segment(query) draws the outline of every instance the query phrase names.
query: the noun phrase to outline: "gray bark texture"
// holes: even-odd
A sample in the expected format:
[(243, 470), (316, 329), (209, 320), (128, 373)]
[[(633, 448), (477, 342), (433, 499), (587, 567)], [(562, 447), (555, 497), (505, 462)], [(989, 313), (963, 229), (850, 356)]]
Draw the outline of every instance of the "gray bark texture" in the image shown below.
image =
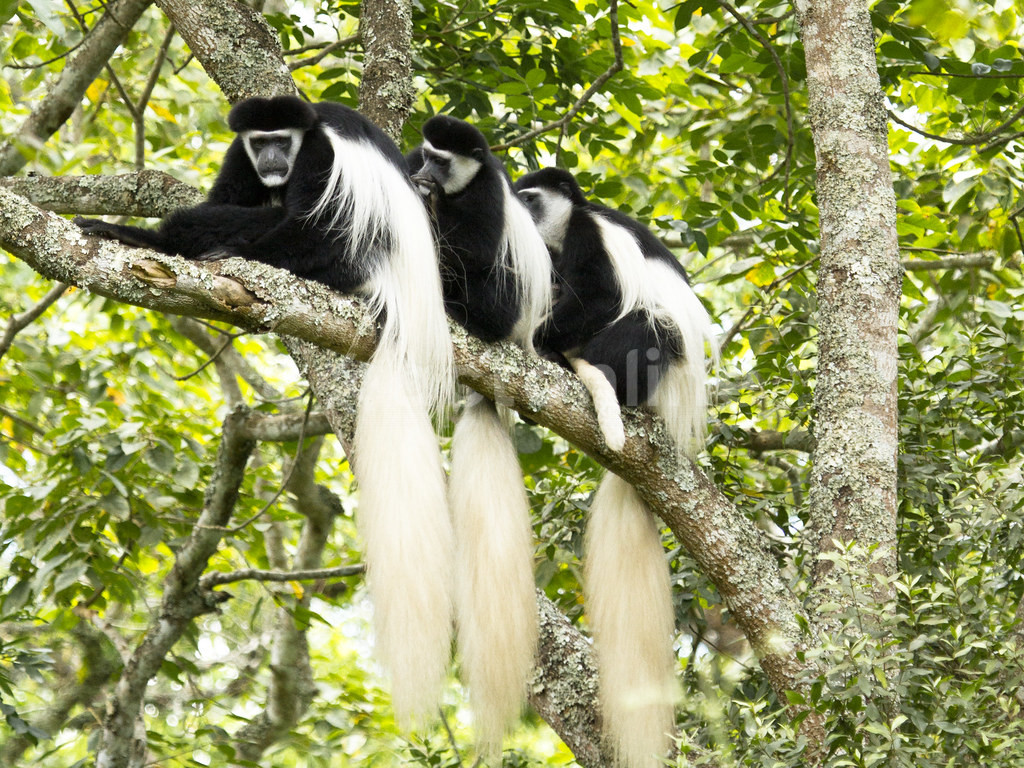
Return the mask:
[(364, 66), (360, 86), (360, 111), (378, 125), (401, 146), (401, 131), (410, 111), (415, 95), (412, 79), (411, 45), (412, 37), (412, 22), (411, 3), (407, 0), (377, 0), (373, 2), (364, 2), (360, 28), (365, 54)]
[[(902, 273), (897, 241), (895, 197), (889, 164), (887, 120), (877, 69), (873, 33), (866, 0), (798, 0), (796, 7), (802, 30), (808, 76), (810, 118), (817, 159), (817, 198), (820, 211), (821, 250), (818, 277), (819, 360), (815, 398), (815, 446), (810, 494), (812, 543), (818, 552), (832, 550), (832, 540), (877, 544), (883, 556), (873, 567), (891, 575), (895, 571), (897, 426), (897, 321)], [(816, 568), (817, 587), (831, 593), (830, 564), (822, 560)], [(820, 594), (820, 601), (845, 600), (837, 594)]]
[(231, 104), (248, 97), (294, 94), (296, 90), (291, 74), (283, 59), (278, 38), (261, 14), (246, 5), (230, 0), (159, 0), (158, 5), (172, 22), (206, 72), (222, 90)]
[(162, 172), (145, 170), (135, 173), (116, 175), (94, 175), (55, 177), (14, 177), (0, 178), (0, 186), (22, 195), (41, 208), (59, 213), (73, 213), (81, 215), (119, 215), (139, 217), (163, 217), (179, 208), (193, 206), (203, 201), (203, 194), (190, 185), (181, 182)]

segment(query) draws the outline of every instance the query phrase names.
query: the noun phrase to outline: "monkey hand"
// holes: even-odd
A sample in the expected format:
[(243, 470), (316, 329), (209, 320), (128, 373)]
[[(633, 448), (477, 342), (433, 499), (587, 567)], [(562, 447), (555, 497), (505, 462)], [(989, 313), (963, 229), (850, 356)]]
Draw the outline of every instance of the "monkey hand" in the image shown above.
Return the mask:
[(113, 240), (129, 246), (147, 248), (168, 252), (159, 233), (141, 228), (110, 223), (102, 220), (79, 217), (75, 217), (72, 222), (87, 236)]
[(117, 226), (99, 219), (85, 218), (77, 215), (71, 222), (80, 228), (85, 235), (92, 236), (101, 237), (109, 239), (118, 239), (117, 234)]
[(420, 195), (428, 204), (432, 204), (440, 194), (440, 188), (436, 181), (428, 175), (420, 174), (414, 174), (411, 178), (415, 188)]

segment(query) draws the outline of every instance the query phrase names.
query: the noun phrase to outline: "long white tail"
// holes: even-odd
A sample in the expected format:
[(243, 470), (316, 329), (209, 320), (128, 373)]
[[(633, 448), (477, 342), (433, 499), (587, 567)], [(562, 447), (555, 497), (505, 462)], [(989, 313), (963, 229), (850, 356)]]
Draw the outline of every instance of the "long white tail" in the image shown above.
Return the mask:
[(386, 317), (379, 344), (408, 365), (407, 375), (414, 378), (430, 409), (447, 410), (454, 399), (455, 374), (452, 349), (443, 299), (436, 251), (427, 211), (403, 171), (369, 141), (341, 136), (331, 128), (323, 129), (334, 151), (334, 162), (322, 196), (308, 215), (312, 218), (327, 218), (327, 223), (345, 231), (351, 251), (359, 257), (374, 260), (374, 274), (365, 287), (366, 298), (375, 313)]
[(618, 764), (627, 768), (656, 768), (667, 751), (674, 722), (674, 702), (678, 699), (673, 648), (674, 612), (671, 598), (670, 575), (655, 519), (631, 485), (611, 472), (604, 477), (592, 502), (585, 544), (584, 584), (587, 612), (595, 640), (604, 729), (614, 749)]
[(368, 582), (373, 603), (377, 655), (391, 679), (393, 707), (400, 726), (406, 729), (435, 717), (450, 658), (453, 618), (453, 579), (454, 537), (446, 499), (444, 474), (436, 438), (424, 398), (409, 375), (406, 364), (380, 347), (366, 371), (360, 396), (354, 444), (356, 476), (360, 487), (358, 521), (365, 548)]
[(650, 401), (650, 405), (663, 417), (681, 453), (693, 457), (703, 448), (707, 430), (707, 372), (709, 360), (705, 351), (706, 346), (711, 352), (710, 363), (717, 364), (718, 344), (710, 317), (691, 287), (667, 265), (654, 259), (647, 259), (648, 280), (662, 316), (675, 326), (682, 338), (683, 358), (672, 363), (664, 373)]
[(499, 754), (503, 735), (522, 708), (533, 665), (537, 639), (537, 612), (532, 562), (533, 556), (532, 529), (521, 469), (509, 434), (492, 403), (486, 398), (473, 394), (453, 434), (449, 494), (456, 535), (456, 597), (459, 651), (468, 684), (478, 744), (485, 755)]
[(453, 577), (454, 537), (447, 505), (444, 472), (429, 411), (446, 411), (453, 400), (455, 378), (453, 357), (431, 229), (426, 211), (402, 170), (371, 142), (346, 136), (328, 127), (325, 132), (335, 154), (323, 195), (309, 216), (323, 218), (346, 234), (352, 254), (371, 262), (373, 273), (363, 289), (371, 309), (384, 320), (377, 349), (366, 372), (359, 401), (354, 447), (356, 476), (360, 486), (359, 525), (364, 540), (378, 656), (390, 676), (395, 717), (407, 729), (417, 720), (434, 719), (447, 673), (453, 626)]

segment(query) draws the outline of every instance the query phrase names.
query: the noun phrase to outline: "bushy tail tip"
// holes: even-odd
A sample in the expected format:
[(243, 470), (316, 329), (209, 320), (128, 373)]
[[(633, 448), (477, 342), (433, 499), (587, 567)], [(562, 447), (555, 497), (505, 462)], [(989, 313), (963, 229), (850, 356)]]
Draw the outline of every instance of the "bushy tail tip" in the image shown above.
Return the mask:
[(449, 497), (456, 537), (456, 559), (458, 646), (469, 690), (477, 741), (482, 754), (493, 757), (500, 752), (503, 735), (521, 712), (533, 666), (538, 632), (533, 560), (532, 529), (522, 473), (511, 438), (490, 401), (473, 394), (453, 434)]
[(359, 486), (358, 526), (364, 541), (368, 583), (374, 606), (374, 624), (377, 655), (390, 677), (394, 711), (400, 726), (408, 730), (415, 722), (430, 722), (436, 715), (449, 664), (453, 626), (454, 538), (447, 503), (444, 476), (438, 444), (422, 394), (401, 364), (389, 356), (376, 354), (365, 375), (359, 403), (354, 444), (354, 467)]
[(678, 696), (673, 646), (674, 619), (669, 572), (655, 519), (630, 484), (610, 472), (602, 481), (592, 503), (585, 543), (584, 585), (587, 615), (593, 631), (598, 666), (600, 698), (605, 732), (614, 749), (618, 765), (628, 768), (657, 768), (667, 751), (674, 722), (674, 706)]

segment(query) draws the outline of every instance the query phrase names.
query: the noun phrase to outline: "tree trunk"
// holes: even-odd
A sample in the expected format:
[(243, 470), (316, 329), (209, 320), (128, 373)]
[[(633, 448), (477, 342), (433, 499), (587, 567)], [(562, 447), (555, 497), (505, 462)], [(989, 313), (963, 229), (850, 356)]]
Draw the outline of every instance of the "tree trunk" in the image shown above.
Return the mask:
[(401, 132), (415, 97), (415, 90), (412, 83), (411, 47), (412, 33), (412, 14), (410, 0), (376, 0), (363, 3), (360, 30), (365, 52), (364, 66), (359, 93), (360, 111), (386, 132), (397, 143), (401, 146)]
[[(902, 274), (897, 244), (895, 198), (889, 164), (886, 117), (875, 58), (873, 34), (866, 0), (798, 0), (796, 7), (802, 30), (808, 76), (808, 101), (816, 155), (821, 247), (818, 277), (819, 321), (819, 360), (815, 402), (816, 409), (814, 462), (811, 480), (811, 543), (819, 553), (831, 550), (833, 540), (878, 546), (882, 558), (863, 565), (890, 575), (895, 571), (897, 420), (897, 320)], [(838, 592), (829, 562), (820, 560), (815, 569), (817, 603), (849, 600)]]

